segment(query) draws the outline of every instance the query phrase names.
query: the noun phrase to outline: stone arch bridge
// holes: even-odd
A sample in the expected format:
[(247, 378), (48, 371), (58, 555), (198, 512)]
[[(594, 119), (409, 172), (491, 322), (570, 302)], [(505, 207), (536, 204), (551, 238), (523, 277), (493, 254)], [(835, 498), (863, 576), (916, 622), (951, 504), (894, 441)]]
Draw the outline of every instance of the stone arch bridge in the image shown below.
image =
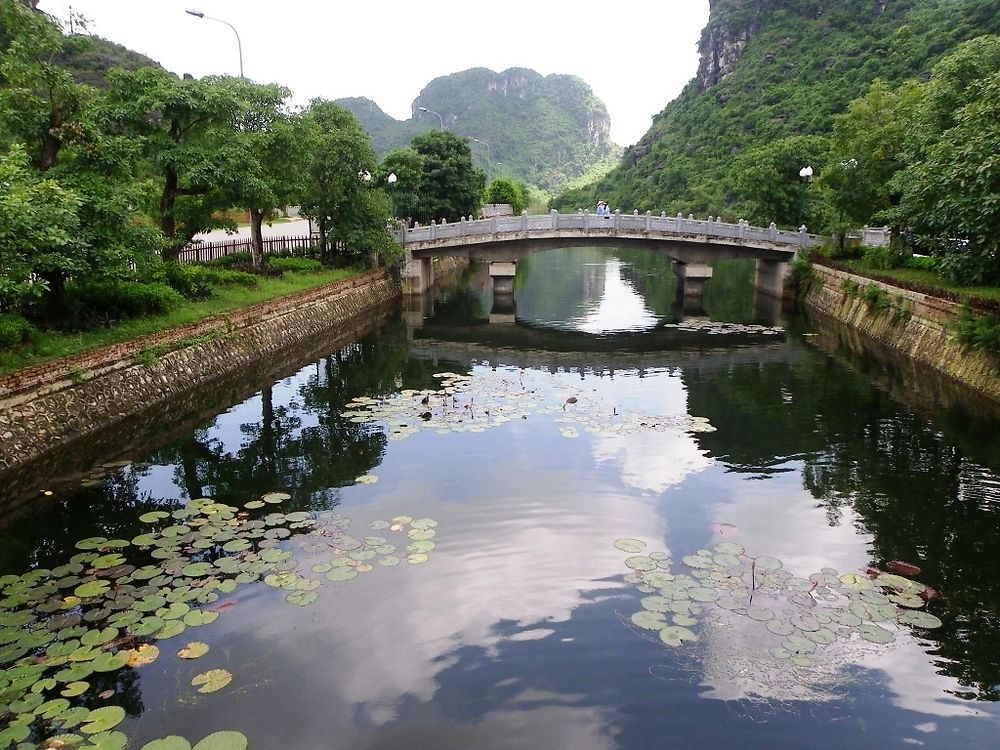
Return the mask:
[(586, 213), (564, 214), (553, 211), (545, 215), (522, 215), (426, 225), (397, 231), (396, 238), (405, 247), (406, 259), (403, 274), (403, 288), (405, 294), (421, 294), (434, 284), (432, 258), (454, 256), (489, 262), (495, 295), (512, 294), (517, 259), (532, 253), (564, 246), (625, 245), (640, 246), (669, 256), (681, 282), (680, 293), (697, 307), (705, 284), (712, 276), (710, 261), (733, 258), (750, 258), (756, 261), (755, 287), (760, 291), (778, 297), (782, 296), (789, 263), (798, 254), (822, 244), (827, 238), (807, 233), (804, 227), (797, 232), (779, 230), (773, 223), (767, 228), (752, 227), (748, 222), (727, 223), (713, 219), (699, 220), (689, 217), (616, 212), (609, 217)]

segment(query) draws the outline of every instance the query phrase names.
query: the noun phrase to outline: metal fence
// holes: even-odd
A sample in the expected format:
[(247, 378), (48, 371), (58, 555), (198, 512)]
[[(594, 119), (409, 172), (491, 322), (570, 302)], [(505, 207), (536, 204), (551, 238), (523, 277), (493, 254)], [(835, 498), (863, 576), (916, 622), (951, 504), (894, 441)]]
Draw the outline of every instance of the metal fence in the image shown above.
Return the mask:
[[(186, 262), (205, 261), (212, 260), (236, 253), (242, 252), (251, 253), (253, 248), (252, 238), (236, 238), (217, 242), (200, 242), (192, 244), (180, 251), (178, 259)], [(272, 237), (263, 239), (263, 249), (265, 254), (273, 254), (289, 252), (295, 255), (306, 256), (319, 255), (319, 241), (307, 236), (297, 236), (295, 237)]]

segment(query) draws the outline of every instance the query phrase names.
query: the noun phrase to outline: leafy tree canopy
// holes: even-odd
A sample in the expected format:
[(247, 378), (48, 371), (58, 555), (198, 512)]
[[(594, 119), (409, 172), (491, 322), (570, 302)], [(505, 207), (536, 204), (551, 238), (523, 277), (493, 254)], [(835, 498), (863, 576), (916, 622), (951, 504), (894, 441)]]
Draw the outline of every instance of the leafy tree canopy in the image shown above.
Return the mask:
[(423, 224), (435, 220), (459, 221), (462, 216), (476, 215), (481, 205), (485, 181), (483, 171), (474, 167), (468, 141), (447, 131), (437, 130), (420, 135), (413, 139), (412, 148), (423, 157), (421, 190), (413, 217)]

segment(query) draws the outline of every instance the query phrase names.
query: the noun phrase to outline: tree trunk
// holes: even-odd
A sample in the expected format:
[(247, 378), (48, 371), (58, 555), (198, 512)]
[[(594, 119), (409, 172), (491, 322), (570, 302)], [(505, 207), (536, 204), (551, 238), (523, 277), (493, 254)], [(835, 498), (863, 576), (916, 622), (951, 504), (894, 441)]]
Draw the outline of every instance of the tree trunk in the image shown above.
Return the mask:
[(252, 256), (254, 269), (259, 272), (263, 269), (264, 261), (264, 253), (262, 231), (263, 210), (257, 208), (251, 207), (249, 211), (251, 222)]
[(176, 200), (179, 194), (179, 184), (177, 171), (169, 164), (165, 169), (164, 180), (164, 185), (160, 201), (160, 223), (161, 231), (168, 241), (168, 245), (163, 252), (163, 259), (167, 261), (177, 260), (179, 253), (179, 248), (174, 241), (176, 236), (176, 220), (174, 215)]
[(40, 171), (46, 171), (55, 165), (58, 154), (61, 147), (61, 140), (54, 134), (62, 125), (64, 121), (64, 115), (61, 109), (55, 107), (50, 114), (49, 125), (44, 138), (42, 150), (39, 158), (38, 167)]
[(45, 297), (45, 316), (50, 323), (64, 319), (67, 313), (65, 298), (65, 275), (61, 270), (40, 272), (39, 276), (48, 283), (48, 290)]

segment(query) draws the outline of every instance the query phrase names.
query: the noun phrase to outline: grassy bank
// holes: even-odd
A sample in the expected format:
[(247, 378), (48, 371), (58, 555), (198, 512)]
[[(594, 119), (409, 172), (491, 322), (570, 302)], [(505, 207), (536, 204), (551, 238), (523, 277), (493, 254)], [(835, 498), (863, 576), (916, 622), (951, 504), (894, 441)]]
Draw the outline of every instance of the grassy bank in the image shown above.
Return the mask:
[(124, 341), (178, 326), (194, 323), (210, 317), (307, 290), (359, 275), (365, 271), (352, 269), (333, 269), (315, 273), (286, 272), (282, 277), (261, 277), (254, 288), (238, 286), (219, 287), (213, 299), (189, 302), (169, 313), (124, 321), (112, 327), (74, 333), (51, 331), (40, 332), (32, 341), (13, 350), (0, 350), (0, 375), (62, 357), (77, 354), (106, 345)]

